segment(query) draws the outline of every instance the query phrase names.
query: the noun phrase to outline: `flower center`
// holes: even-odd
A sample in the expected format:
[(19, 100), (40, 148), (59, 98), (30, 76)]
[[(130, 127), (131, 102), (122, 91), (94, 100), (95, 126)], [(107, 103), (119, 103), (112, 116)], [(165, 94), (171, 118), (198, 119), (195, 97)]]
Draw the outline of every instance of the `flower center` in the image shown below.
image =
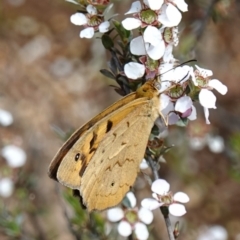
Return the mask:
[(202, 76), (201, 75), (197, 75), (196, 77), (196, 81), (197, 81), (199, 87), (203, 88), (208, 86), (208, 80)]
[(160, 202), (164, 203), (164, 206), (168, 206), (173, 203), (173, 198), (171, 192), (168, 193), (164, 195), (159, 195)]
[(180, 84), (176, 84), (174, 87), (169, 90), (167, 94), (170, 98), (174, 98), (176, 99), (182, 96), (184, 93), (185, 88), (181, 85)]
[(140, 17), (141, 21), (145, 23), (151, 25), (149, 24), (155, 23), (153, 22), (157, 19), (157, 15), (153, 10), (149, 9), (145, 9), (147, 10), (142, 10), (140, 14)]
[(154, 60), (149, 57), (147, 57), (146, 66), (150, 71), (152, 71), (156, 70), (159, 66), (159, 61), (158, 60)]
[(125, 213), (125, 217), (127, 221), (131, 224), (133, 224), (137, 222), (138, 218), (137, 212), (134, 210), (129, 210)]
[(88, 25), (92, 27), (96, 27), (100, 25), (103, 21), (103, 17), (96, 15), (92, 16), (88, 19)]

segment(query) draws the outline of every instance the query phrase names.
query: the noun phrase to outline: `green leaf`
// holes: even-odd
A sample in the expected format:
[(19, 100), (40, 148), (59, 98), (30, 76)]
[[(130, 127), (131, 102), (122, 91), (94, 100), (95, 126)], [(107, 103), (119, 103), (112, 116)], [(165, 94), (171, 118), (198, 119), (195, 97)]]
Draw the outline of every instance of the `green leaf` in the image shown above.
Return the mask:
[(104, 49), (110, 50), (114, 47), (114, 43), (110, 36), (107, 34), (103, 34), (101, 38), (103, 46), (106, 48)]

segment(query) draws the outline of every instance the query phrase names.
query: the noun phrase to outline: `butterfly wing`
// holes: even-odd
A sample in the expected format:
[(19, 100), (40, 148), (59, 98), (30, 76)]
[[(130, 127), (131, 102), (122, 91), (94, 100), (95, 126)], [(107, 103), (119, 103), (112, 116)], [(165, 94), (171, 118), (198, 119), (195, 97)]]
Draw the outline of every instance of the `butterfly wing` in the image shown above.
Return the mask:
[[(144, 156), (148, 140), (151, 130), (158, 115), (158, 111), (152, 99), (148, 100), (138, 101), (138, 103), (130, 113), (122, 119), (120, 123), (111, 129), (108, 133), (102, 140), (86, 169), (81, 180), (81, 184), (79, 190), (85, 204), (89, 210), (102, 210), (117, 205), (133, 185), (139, 171), (139, 166)], [(118, 117), (121, 112), (118, 112)]]

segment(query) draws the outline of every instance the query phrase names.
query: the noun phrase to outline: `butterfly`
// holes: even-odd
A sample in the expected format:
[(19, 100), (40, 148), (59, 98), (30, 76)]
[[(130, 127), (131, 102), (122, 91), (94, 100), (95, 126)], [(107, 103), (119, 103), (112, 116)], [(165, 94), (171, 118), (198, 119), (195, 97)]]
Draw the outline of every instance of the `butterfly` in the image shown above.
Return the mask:
[(153, 79), (148, 81), (134, 92), (127, 95), (100, 113), (73, 133), (56, 154), (50, 164), (48, 173), (51, 178), (72, 189), (80, 192), (83, 202), (89, 211), (96, 210), (103, 210), (114, 206), (121, 202), (125, 195), (133, 185), (137, 177), (139, 170), (139, 166), (144, 157), (150, 133), (156, 119), (160, 116), (159, 83), (157, 79)]

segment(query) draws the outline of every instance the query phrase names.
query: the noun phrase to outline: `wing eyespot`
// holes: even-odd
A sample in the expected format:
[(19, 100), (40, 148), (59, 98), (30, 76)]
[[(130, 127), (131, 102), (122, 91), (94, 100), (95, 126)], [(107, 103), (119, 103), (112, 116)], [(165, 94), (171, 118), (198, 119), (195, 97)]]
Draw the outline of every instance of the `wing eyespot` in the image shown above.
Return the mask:
[(112, 183), (111, 181), (111, 186), (112, 188), (115, 184), (114, 180)]
[(87, 158), (86, 157), (83, 153), (78, 153), (75, 155), (75, 159), (76, 163), (79, 159), (82, 161), (83, 161)]
[(75, 161), (78, 161), (80, 157), (80, 153), (77, 153), (75, 156)]

